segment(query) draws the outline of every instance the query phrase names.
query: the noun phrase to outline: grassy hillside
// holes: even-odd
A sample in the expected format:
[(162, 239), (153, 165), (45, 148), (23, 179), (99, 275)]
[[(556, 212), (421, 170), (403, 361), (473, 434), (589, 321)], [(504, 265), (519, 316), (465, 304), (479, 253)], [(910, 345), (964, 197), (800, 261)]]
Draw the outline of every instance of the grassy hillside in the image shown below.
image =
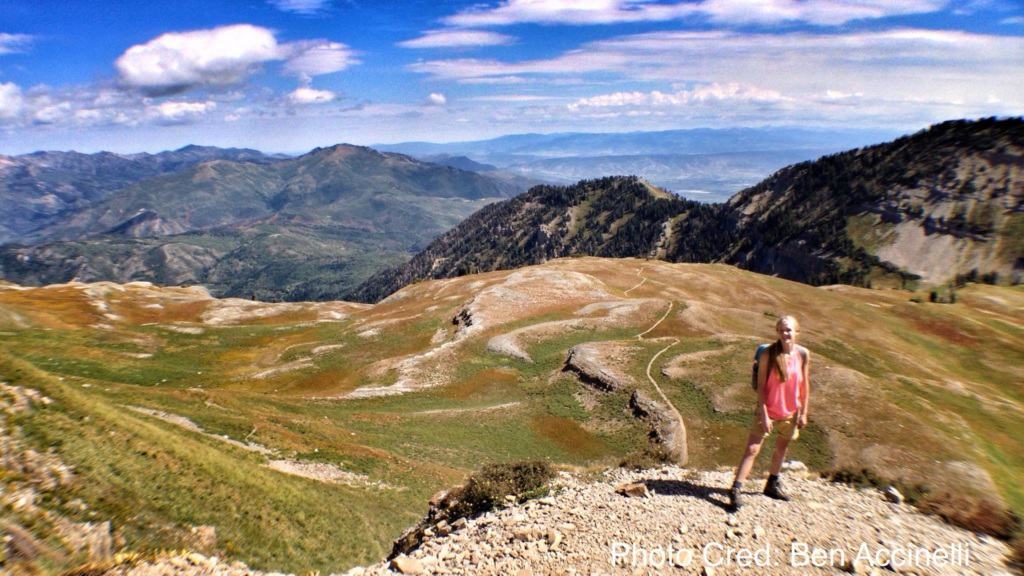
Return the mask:
[[(541, 457), (566, 466), (608, 466), (646, 447), (648, 429), (626, 407), (631, 389), (655, 395), (646, 368), (682, 415), (687, 428), (692, 466), (734, 466), (751, 419), (750, 356), (757, 343), (769, 339), (776, 316), (792, 311), (803, 321), (802, 341), (813, 352), (813, 418), (792, 455), (818, 470), (867, 468), (884, 477), (927, 486), (927, 497), (942, 500), (948, 491), (1024, 514), (1024, 417), (1020, 367), (1024, 365), (1024, 288), (971, 285), (958, 292), (957, 304), (916, 303), (907, 292), (838, 287), (817, 288), (719, 265), (690, 265), (631, 259), (560, 259), (530, 268), (414, 284), (375, 306), (342, 303), (274, 304), (212, 299), (201, 289), (102, 284), (0, 289), (0, 398), (13, 398), (15, 385), (37, 390), (51, 402), (33, 401), (29, 410), (4, 409), (9, 446), (60, 460), (74, 475), (58, 487), (38, 479), (40, 467), (3, 465), (4, 494), (36, 494), (31, 507), (10, 498), (0, 501), (0, 516), (32, 536), (45, 569), (72, 566), (89, 558), (87, 549), (74, 547), (57, 525), (110, 520), (114, 549), (192, 548), (243, 560), (256, 568), (335, 571), (382, 557), (393, 538), (422, 514), (429, 496), (487, 462)], [(571, 347), (591, 347), (624, 387), (605, 393), (563, 369)]]

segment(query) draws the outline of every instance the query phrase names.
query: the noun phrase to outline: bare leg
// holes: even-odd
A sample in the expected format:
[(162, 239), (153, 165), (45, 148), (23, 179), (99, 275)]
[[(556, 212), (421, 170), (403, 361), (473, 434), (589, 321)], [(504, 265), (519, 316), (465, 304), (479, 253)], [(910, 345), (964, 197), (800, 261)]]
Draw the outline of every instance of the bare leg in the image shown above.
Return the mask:
[(788, 446), (791, 440), (791, 436), (787, 434), (786, 435), (780, 434), (776, 440), (776, 444), (771, 463), (770, 471), (770, 475), (777, 475), (779, 474), (787, 452)]
[(762, 445), (764, 438), (760, 425), (755, 422), (752, 427), (748, 436), (746, 448), (737, 469), (734, 482), (744, 482), (749, 474), (758, 455)]

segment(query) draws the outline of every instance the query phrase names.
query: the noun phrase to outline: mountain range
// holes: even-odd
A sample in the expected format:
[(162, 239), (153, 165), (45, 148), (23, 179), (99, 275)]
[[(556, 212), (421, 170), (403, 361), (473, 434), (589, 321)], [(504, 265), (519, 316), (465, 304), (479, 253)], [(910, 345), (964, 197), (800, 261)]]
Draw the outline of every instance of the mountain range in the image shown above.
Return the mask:
[(708, 202), (724, 201), (736, 191), (755, 184), (774, 171), (791, 164), (817, 158), (823, 155), (891, 139), (899, 135), (895, 131), (844, 128), (816, 129), (789, 127), (765, 127), (761, 128), (705, 128), (649, 132), (518, 134), (485, 140), (441, 144), (418, 142), (378, 145), (379, 149), (405, 153), (427, 161), (446, 157), (465, 158), (471, 162), (494, 166), (503, 171), (551, 183), (564, 184), (616, 174), (635, 175), (687, 198)]
[[(959, 276), (1018, 282), (1021, 276), (1024, 229), (1020, 213), (1022, 120), (951, 121), (897, 140), (792, 164), (720, 203), (698, 203), (636, 177), (609, 177), (567, 186), (542, 185), (510, 200), (537, 180), (510, 174), (507, 169), (438, 151), (427, 163), (405, 155), (348, 145), (320, 148), (294, 158), (264, 155), (253, 150), (193, 147), (152, 155), (79, 154), (46, 152), (0, 159), (0, 192), (4, 201), (0, 227), (20, 243), (0, 246), (0, 276), (24, 284), (104, 280), (206, 285), (213, 294), (273, 300), (355, 299), (373, 302), (411, 281), (520, 266), (568, 255), (641, 256), (677, 261), (724, 262), (813, 284), (941, 284)], [(654, 150), (672, 143), (685, 153), (705, 145), (704, 154), (605, 156), (598, 166), (609, 173), (642, 163), (649, 174), (682, 172), (718, 186), (754, 178), (787, 156), (792, 160), (808, 152), (796, 145), (823, 144), (827, 134), (748, 129), (615, 135), (521, 135), (474, 144), (482, 150), (540, 154), (576, 153), (590, 145), (592, 153)], [(537, 160), (535, 176), (552, 180), (585, 173), (593, 161), (564, 156)], [(776, 151), (734, 153), (729, 150), (769, 147), (771, 137), (779, 137)], [(426, 152), (456, 147), (452, 145), (411, 147)], [(463, 220), (492, 201), (507, 199)]]
[(14, 157), (0, 155), (0, 243), (27, 240), (40, 228), (56, 224), (67, 214), (80, 210), (118, 190), (147, 179), (181, 170), (199, 163), (214, 160), (227, 160), (250, 163), (269, 163), (275, 158), (251, 149), (205, 147), (191, 145), (177, 150), (153, 154), (143, 153), (126, 155), (103, 152), (92, 154), (42, 151)]
[(921, 282), (934, 285), (965, 276), (1020, 283), (1024, 269), (1024, 122), (1018, 119), (947, 122), (889, 143), (852, 150), (784, 168), (757, 185), (740, 191), (725, 203), (703, 204), (675, 196), (635, 177), (612, 177), (565, 186), (539, 186), (518, 197), (487, 207), (442, 236), (407, 263), (373, 276), (351, 295), (360, 301), (375, 301), (409, 283), (426, 278), (442, 278), (539, 263), (554, 258), (580, 255), (653, 257), (675, 262), (722, 262), (811, 284), (851, 283), (856, 284)]
[[(187, 148), (171, 154), (177, 161), (157, 163), (154, 156), (141, 156), (142, 168), (131, 159), (103, 153), (91, 163), (83, 154), (45, 155), (56, 160), (31, 171), (32, 159), (14, 158), (6, 192), (11, 211), (9, 229), (21, 230), (18, 244), (0, 248), (0, 270), (5, 278), (29, 284), (101, 279), (120, 281), (145, 280), (168, 284), (205, 283), (214, 293), (271, 299), (336, 299), (381, 266), (398, 263), (486, 203), (518, 194), (526, 184), (520, 180), (494, 177), (355, 146), (336, 145), (293, 158), (272, 158), (248, 151)], [(33, 174), (56, 190), (75, 190), (42, 218), (32, 211), (30, 192), (18, 184)], [(39, 184), (33, 190), (39, 203), (56, 196), (55, 192), (39, 195)]]

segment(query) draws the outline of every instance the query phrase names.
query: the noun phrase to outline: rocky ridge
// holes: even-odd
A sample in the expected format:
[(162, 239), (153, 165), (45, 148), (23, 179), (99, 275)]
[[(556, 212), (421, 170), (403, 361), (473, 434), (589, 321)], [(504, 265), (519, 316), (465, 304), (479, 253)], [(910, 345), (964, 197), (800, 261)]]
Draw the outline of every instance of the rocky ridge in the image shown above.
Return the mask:
[[(998, 575), (1011, 573), (1005, 543), (953, 527), (875, 489), (859, 489), (808, 476), (798, 463), (792, 463), (785, 480), (794, 500), (788, 504), (759, 495), (760, 480), (748, 481), (746, 504), (737, 514), (727, 513), (724, 487), (731, 481), (731, 471), (700, 471), (675, 467), (639, 471), (609, 470), (595, 478), (562, 472), (554, 482), (549, 496), (435, 527), (416, 551), (377, 564), (348, 570), (347, 576), (381, 576), (395, 573), (468, 575), (589, 574), (751, 574), (770, 575), (811, 574)], [(171, 574), (258, 574), (240, 565), (189, 553), (110, 569), (106, 576), (151, 576)]]
[(641, 471), (610, 470), (594, 481), (563, 472), (554, 483), (553, 495), (439, 528), (418, 550), (390, 562), (349, 570), (350, 575), (382, 575), (396, 572), (432, 574), (752, 574), (778, 575), (893, 572), (897, 574), (1008, 574), (1007, 549), (1003, 542), (954, 528), (905, 504), (895, 503), (875, 489), (862, 490), (805, 476), (797, 463), (786, 477), (795, 501), (783, 503), (759, 495), (760, 480), (748, 481), (746, 504), (737, 514), (727, 513), (724, 487), (731, 483), (731, 471), (699, 471), (674, 467)]
[(638, 178), (618, 176), (580, 182), (571, 186), (538, 186), (517, 197), (485, 207), (437, 239), (409, 261), (371, 276), (348, 297), (373, 303), (411, 282), (520, 267), (566, 256), (643, 257), (678, 262), (720, 262), (809, 284), (900, 285), (916, 280), (935, 286), (960, 277), (983, 278), (990, 282), (1021, 283), (1024, 272), (1021, 205), (1024, 200), (1024, 122), (1020, 118), (946, 122), (888, 143), (851, 150), (783, 168), (754, 186), (738, 191), (725, 203), (703, 204), (667, 193)]

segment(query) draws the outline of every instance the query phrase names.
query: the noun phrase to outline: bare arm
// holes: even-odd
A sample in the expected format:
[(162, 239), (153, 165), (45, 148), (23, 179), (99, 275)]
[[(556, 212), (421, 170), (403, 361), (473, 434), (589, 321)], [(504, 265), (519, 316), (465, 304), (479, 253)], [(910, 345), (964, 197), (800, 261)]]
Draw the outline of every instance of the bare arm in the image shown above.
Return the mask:
[(758, 400), (755, 415), (756, 418), (766, 433), (770, 432), (772, 428), (772, 424), (767, 412), (766, 401), (766, 385), (769, 373), (771, 369), (768, 365), (770, 358), (769, 350), (763, 350), (760, 355), (758, 361), (758, 373), (757, 377), (758, 381)]
[(811, 358), (809, 350), (803, 348), (805, 359), (803, 363), (803, 376), (800, 391), (800, 404), (801, 406), (798, 421), (799, 426), (802, 427), (806, 425), (809, 412), (810, 381), (809, 377)]

